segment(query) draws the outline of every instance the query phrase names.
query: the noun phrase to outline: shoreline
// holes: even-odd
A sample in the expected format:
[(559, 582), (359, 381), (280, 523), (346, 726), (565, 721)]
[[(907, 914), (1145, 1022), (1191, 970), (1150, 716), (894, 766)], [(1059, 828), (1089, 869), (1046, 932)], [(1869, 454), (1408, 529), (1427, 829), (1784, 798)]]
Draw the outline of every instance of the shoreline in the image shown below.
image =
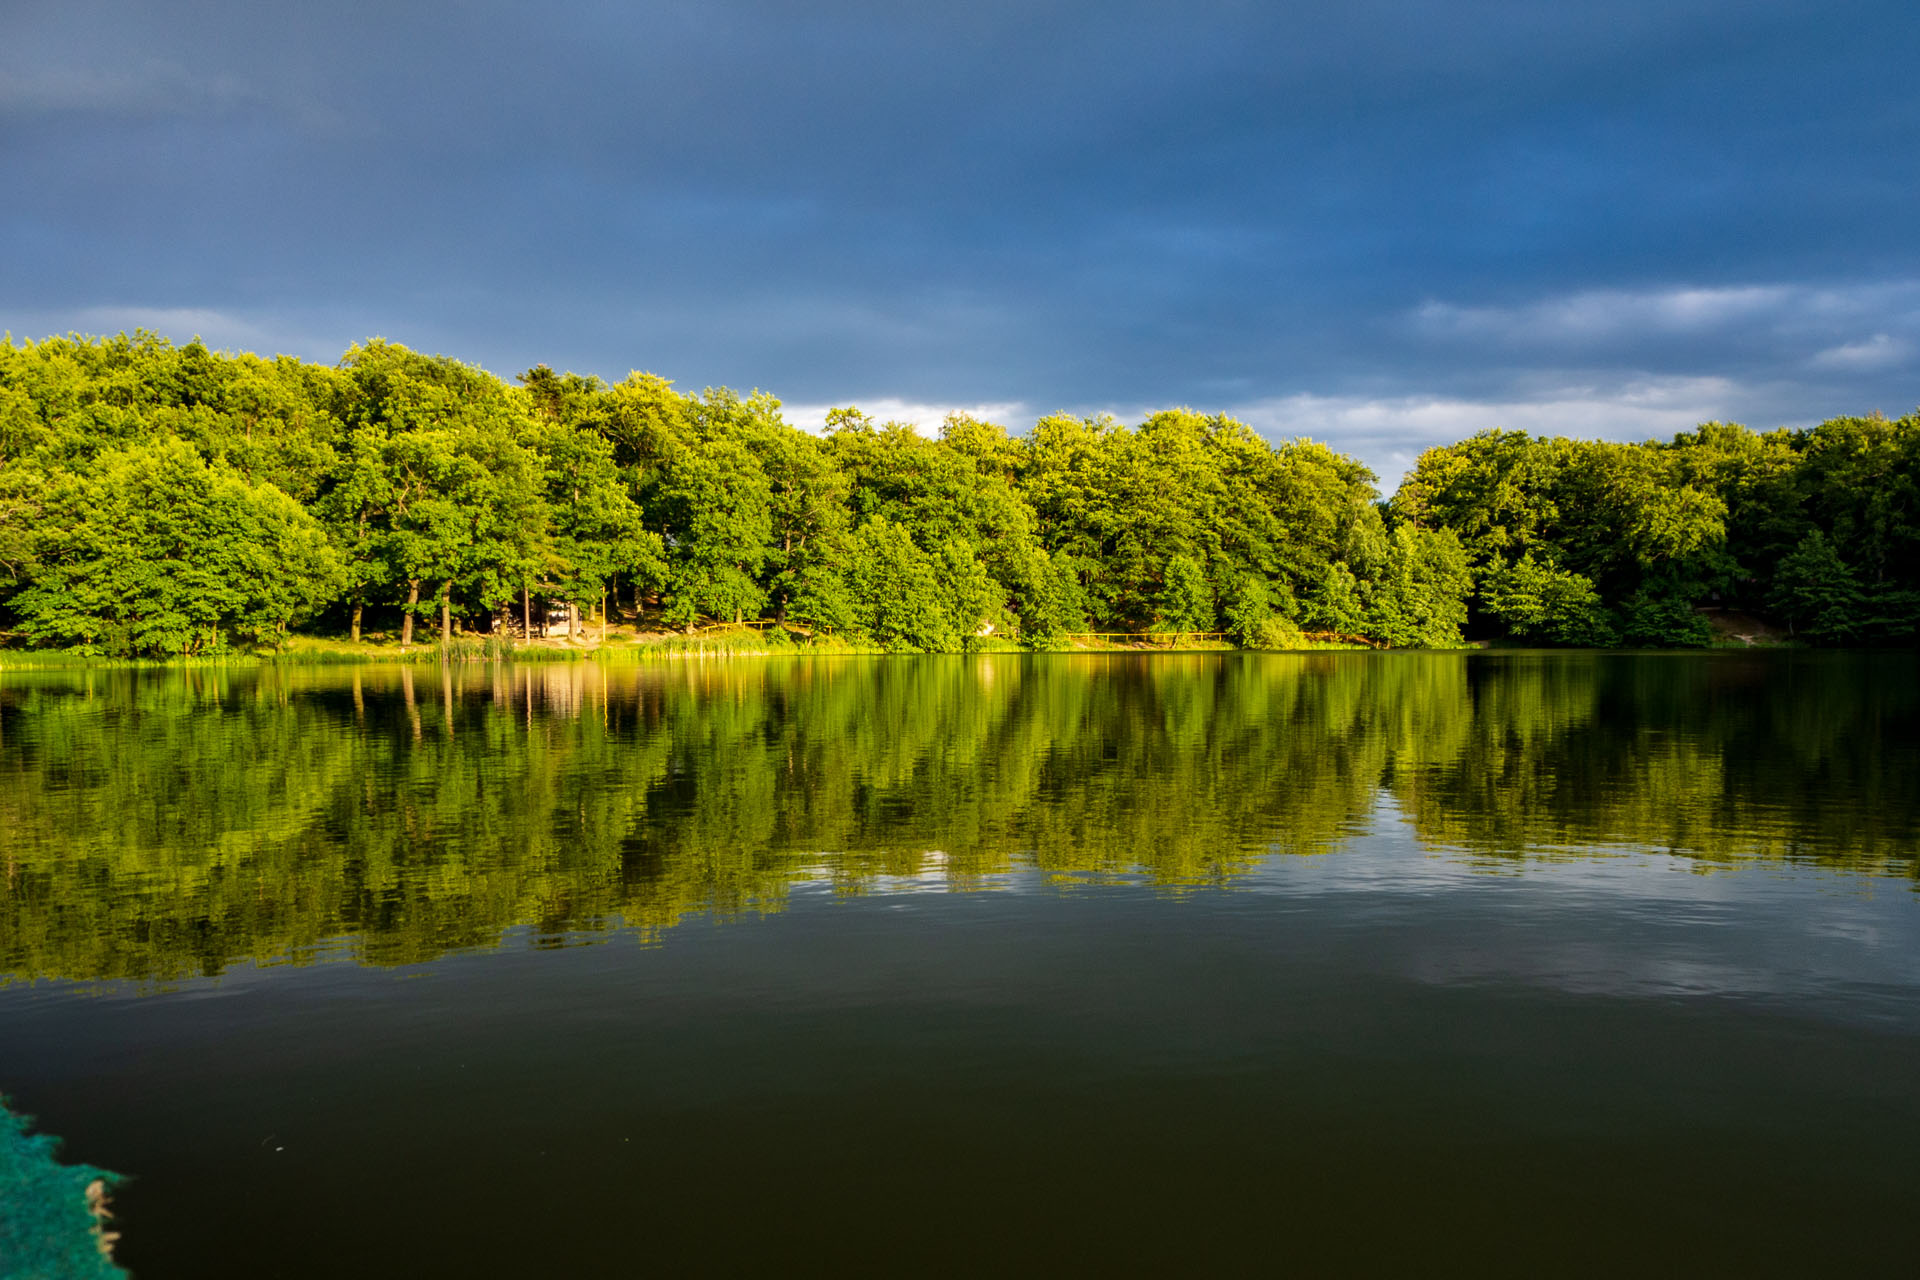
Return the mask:
[(1470, 641), (1458, 646), (1396, 649), (1353, 643), (1311, 642), (1283, 649), (1251, 648), (1224, 643), (1189, 645), (1144, 643), (1087, 645), (1034, 649), (1010, 645), (948, 652), (898, 651), (869, 646), (767, 646), (638, 644), (597, 646), (561, 646), (457, 647), (450, 655), (435, 646), (414, 646), (409, 652), (382, 646), (302, 647), (280, 652), (237, 652), (224, 655), (152, 659), (73, 655), (62, 651), (0, 650), (0, 673), (76, 670), (197, 670), (242, 668), (355, 666), (370, 667), (471, 666), (494, 664), (559, 665), (587, 662), (608, 665), (641, 665), (660, 662), (787, 658), (802, 659), (1018, 656), (1073, 656), (1374, 653), (1387, 654), (1474, 653), (1707, 654), (1769, 652), (1890, 652), (1895, 650), (1870, 647), (1842, 650), (1785, 642), (1748, 644), (1720, 642), (1704, 646), (1667, 649), (1533, 646)]

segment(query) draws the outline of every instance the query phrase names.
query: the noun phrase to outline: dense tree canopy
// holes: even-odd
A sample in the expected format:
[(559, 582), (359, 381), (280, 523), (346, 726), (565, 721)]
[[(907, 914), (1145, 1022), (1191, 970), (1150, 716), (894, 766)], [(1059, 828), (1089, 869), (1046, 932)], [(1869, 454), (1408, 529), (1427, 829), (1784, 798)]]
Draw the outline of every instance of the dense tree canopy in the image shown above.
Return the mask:
[(1809, 640), (1912, 644), (1920, 627), (1920, 413), (1901, 418), (1837, 418), (1810, 429), (1755, 433), (1737, 425), (1711, 422), (1666, 442), (1620, 444), (1491, 431), (1424, 453), (1388, 506), (1394, 521), (1458, 533), (1476, 581), (1471, 631), (1555, 644), (1697, 644), (1709, 638), (1703, 607), (1737, 610), (1771, 619)]
[(59, 472), (44, 487), (34, 577), (11, 601), (23, 632), (36, 639), (93, 648), (112, 655), (139, 652), (191, 654), (218, 647), (228, 631), (256, 641), (284, 637), (288, 627), (338, 588), (342, 563), (318, 521), (285, 493), (269, 484), (250, 484), (224, 461), (207, 462), (191, 444), (177, 438), (109, 450), (83, 473)]
[(1615, 444), (1490, 431), (1425, 454), (1389, 503), (1360, 464), (1310, 440), (1270, 443), (1233, 419), (1173, 409), (1132, 428), (1108, 418), (1044, 417), (1024, 435), (958, 415), (933, 438), (848, 408), (833, 411), (823, 436), (789, 427), (773, 397), (711, 390), (692, 396), (641, 372), (616, 385), (537, 366), (510, 384), (472, 366), (377, 339), (351, 348), (336, 367), (221, 353), (145, 334), (0, 345), (0, 626), (27, 641), (99, 654), (187, 655), (276, 640), (298, 624), (361, 635), (363, 623), (413, 633), (531, 625), (534, 600), (571, 618), (620, 610), (659, 627), (759, 620), (899, 650), (958, 651), (995, 636), (1046, 649), (1077, 633), (1224, 634), (1249, 647), (1286, 646), (1307, 630), (1400, 647), (1448, 646), (1470, 635), (1552, 644), (1691, 644), (1710, 638), (1705, 606), (1760, 614), (1814, 642), (1911, 643), (1920, 619), (1920, 417), (1837, 419), (1810, 430), (1761, 433), (1714, 422), (1666, 443)]

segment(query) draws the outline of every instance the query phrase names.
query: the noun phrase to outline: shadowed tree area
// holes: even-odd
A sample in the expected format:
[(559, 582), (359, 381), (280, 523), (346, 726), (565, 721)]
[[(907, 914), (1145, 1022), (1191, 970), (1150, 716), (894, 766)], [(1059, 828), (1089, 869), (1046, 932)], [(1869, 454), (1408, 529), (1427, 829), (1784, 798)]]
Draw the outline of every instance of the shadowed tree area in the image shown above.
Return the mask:
[(1901, 418), (1836, 418), (1811, 429), (1755, 433), (1735, 424), (1707, 423), (1666, 443), (1623, 444), (1491, 431), (1423, 454), (1388, 506), (1397, 521), (1455, 531), (1464, 545), (1479, 587), (1472, 604), (1473, 631), (1548, 644), (1673, 646), (1705, 643), (1711, 633), (1700, 606), (1720, 606), (1770, 618), (1799, 637), (1819, 643), (1913, 644), (1920, 624), (1920, 413)]

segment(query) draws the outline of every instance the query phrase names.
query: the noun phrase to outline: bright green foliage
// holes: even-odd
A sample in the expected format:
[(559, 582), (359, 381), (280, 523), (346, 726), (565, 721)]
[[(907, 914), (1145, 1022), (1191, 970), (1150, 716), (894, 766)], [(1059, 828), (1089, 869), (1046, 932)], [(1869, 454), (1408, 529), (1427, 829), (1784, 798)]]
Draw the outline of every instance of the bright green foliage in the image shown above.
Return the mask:
[(1546, 541), (1560, 514), (1555, 493), (1572, 441), (1534, 440), (1524, 433), (1492, 430), (1453, 445), (1431, 449), (1423, 453), (1390, 502), (1397, 520), (1453, 529), (1478, 565), (1519, 558)]
[[(1478, 626), (1525, 640), (1583, 644), (1606, 643), (1613, 630), (1608, 601), (1622, 609), (1622, 628), (1632, 644), (1705, 644), (1712, 629), (1692, 612), (1695, 601), (1730, 589), (1740, 576), (1739, 562), (1727, 551), (1728, 500), (1692, 481), (1711, 481), (1728, 471), (1705, 466), (1699, 450), (1532, 437), (1524, 433), (1492, 431), (1424, 453), (1389, 505), (1397, 522), (1456, 532), (1468, 554), (1470, 568), (1481, 580)], [(1729, 439), (1723, 433), (1712, 435), (1713, 448), (1724, 451)]]
[(1240, 644), (1254, 647), (1257, 638), (1266, 635), (1266, 625), (1277, 616), (1276, 593), (1268, 580), (1258, 574), (1242, 573), (1232, 584), (1223, 605), (1223, 610), (1229, 633)]
[(1275, 615), (1264, 619), (1252, 627), (1245, 635), (1236, 637), (1243, 647), (1261, 650), (1294, 650), (1306, 647), (1306, 638), (1300, 626), (1287, 617)]
[(760, 417), (772, 411), (765, 401), (742, 402), (723, 390), (688, 405), (684, 432), (663, 447), (658, 477), (646, 506), (664, 534), (666, 546), (666, 617), (673, 623), (690, 626), (704, 617), (731, 622), (756, 617), (771, 598), (765, 580), (774, 530), (773, 488), (756, 448)]
[(1465, 552), (1451, 530), (1430, 531), (1403, 524), (1391, 535), (1382, 571), (1370, 586), (1366, 634), (1395, 647), (1451, 647), (1461, 643), (1461, 628), (1467, 617), (1466, 599), (1473, 586)]
[(343, 579), (356, 640), (367, 599), (384, 593), (390, 586), (392, 567), (384, 558), (387, 505), (393, 489), (382, 458), (384, 435), (374, 427), (359, 427), (346, 440), (333, 481), (315, 507), (344, 563)]
[(332, 464), (332, 447), (342, 427), (336, 412), (343, 380), (339, 372), (284, 357), (268, 362), (252, 355), (216, 355), (197, 342), (178, 348), (157, 335), (143, 331), (110, 339), (55, 338), (21, 346), (0, 342), (0, 466), (31, 457), (43, 469), (78, 468), (102, 451), (166, 437), (186, 438), (211, 459), (224, 460), (247, 479), (271, 483), (305, 502)]
[[(1244, 645), (1268, 645), (1303, 628), (1402, 646), (1444, 646), (1471, 635), (1560, 644), (1703, 643), (1707, 608), (1766, 613), (1814, 640), (1912, 644), (1920, 631), (1920, 418), (1839, 418), (1811, 430), (1756, 433), (1712, 422), (1663, 444), (1634, 445), (1490, 431), (1426, 453), (1386, 505), (1364, 466), (1310, 440), (1270, 444), (1233, 419), (1176, 408), (1130, 428), (1110, 418), (1045, 417), (1024, 435), (959, 414), (934, 437), (845, 408), (832, 411), (824, 438), (793, 429), (772, 396), (716, 390), (685, 396), (661, 377), (637, 372), (615, 385), (538, 366), (510, 386), (481, 369), (377, 339), (349, 350), (336, 368), (218, 353), (145, 334), (0, 346), (0, 626), (29, 641), (99, 650), (183, 653), (277, 635), (300, 616), (361, 636), (363, 626), (499, 627), (532, 603), (625, 611), (647, 626), (774, 620), (802, 630), (872, 635), (891, 648), (961, 649), (987, 634), (1054, 649), (1077, 633), (1227, 631)], [(258, 526), (210, 551), (138, 544), (192, 503), (124, 475), (132, 451), (160, 449), (175, 469), (197, 464)], [(298, 553), (247, 589), (217, 586), (287, 540), (313, 539), (313, 517), (325, 552)], [(111, 508), (135, 542), (91, 544)]]
[(317, 520), (272, 485), (251, 485), (225, 464), (208, 464), (187, 442), (175, 440), (100, 454), (87, 475), (61, 475), (49, 487), (35, 556), (38, 566), (34, 581), (11, 600), (23, 632), (39, 640), (66, 644), (88, 653), (112, 655), (191, 655), (222, 649), (230, 633), (254, 641), (276, 641), (339, 587), (341, 564)]
[(1308, 629), (1350, 635), (1361, 632), (1369, 621), (1359, 582), (1352, 570), (1345, 563), (1336, 563), (1328, 567), (1308, 591), (1302, 603), (1301, 621)]
[(979, 420), (966, 413), (954, 413), (945, 420), (940, 431), (940, 440), (949, 450), (972, 461), (977, 471), (984, 477), (997, 477), (1010, 486), (1015, 486), (1023, 463), (1023, 452), (1019, 441), (1015, 440), (1004, 426)]
[(1216, 618), (1212, 589), (1199, 562), (1189, 555), (1177, 554), (1168, 558), (1164, 569), (1159, 601), (1159, 620), (1155, 630), (1169, 632), (1205, 632), (1213, 629)]
[[(1229, 606), (1244, 597), (1248, 580), (1264, 582), (1270, 609), (1289, 615), (1307, 598), (1323, 591), (1344, 565), (1348, 584), (1372, 573), (1384, 550), (1370, 474), (1360, 465), (1310, 441), (1270, 446), (1238, 422), (1182, 411), (1159, 414), (1133, 432), (1108, 419), (1044, 418), (1027, 438), (1022, 483), (1049, 551), (1080, 566), (1089, 611), (1104, 630), (1168, 625), (1163, 604), (1166, 565), (1172, 556), (1186, 557), (1223, 586)], [(1196, 605), (1191, 616), (1218, 622)]]
[(1036, 546), (1015, 562), (1019, 632), (1030, 646), (1043, 649), (1060, 647), (1069, 634), (1088, 631), (1087, 600), (1081, 577), (1070, 557), (1050, 555), (1045, 549)]
[[(590, 610), (610, 591), (618, 575), (646, 585), (661, 585), (667, 580), (664, 539), (644, 526), (644, 513), (631, 497), (628, 485), (614, 462), (612, 442), (604, 435), (551, 420), (533, 433), (530, 442), (543, 465), (543, 496), (550, 523), (542, 582), (544, 594)], [(510, 596), (513, 582), (504, 582)]]
[[(1035, 612), (1027, 597), (1043, 588), (1035, 575), (1045, 553), (1035, 534), (1033, 513), (1010, 479), (1018, 449), (1001, 428), (967, 419), (949, 421), (940, 440), (931, 440), (902, 423), (875, 424), (856, 409), (838, 409), (829, 414), (828, 455), (847, 483), (847, 502), (856, 523), (879, 517), (906, 531), (920, 550), (946, 563), (970, 580), (948, 604), (950, 619), (970, 636), (981, 625), (1004, 626), (1010, 618)], [(980, 582), (973, 566), (976, 561), (986, 581)]]
[(1002, 610), (1004, 593), (989, 575), (986, 566), (971, 543), (957, 538), (945, 543), (934, 560), (935, 575), (942, 588), (942, 611), (964, 643), (1003, 626), (1007, 620)]
[(356, 581), (404, 589), (405, 635), (410, 633), (414, 616), (440, 609), (443, 632), (450, 629), (451, 600), (456, 590), (488, 607), (500, 606), (517, 593), (547, 553), (542, 457), (527, 445), (536, 432), (523, 398), (485, 372), (442, 357), (424, 357), (395, 344), (377, 341), (350, 350), (342, 362), (352, 381), (345, 408), (354, 460), (345, 475), (346, 497), (336, 505), (335, 530), (361, 558), (352, 572)]
[(739, 441), (719, 439), (677, 455), (659, 492), (659, 504), (667, 530), (667, 617), (687, 626), (704, 617), (733, 621), (757, 615), (769, 596), (758, 578), (767, 559), (772, 529), (772, 515), (767, 480), (754, 455)]
[(1540, 562), (1529, 552), (1511, 564), (1500, 563), (1491, 568), (1481, 585), (1480, 599), (1487, 613), (1505, 626), (1509, 635), (1533, 641), (1564, 645), (1606, 647), (1617, 640), (1613, 623), (1592, 584), (1587, 578)]
[(0, 598), (32, 577), (36, 569), (34, 555), (35, 533), (45, 515), (44, 498), (47, 476), (27, 466), (0, 467)]
[(885, 648), (906, 651), (946, 652), (959, 649), (964, 636), (947, 611), (951, 597), (942, 587), (934, 559), (919, 549), (906, 530), (879, 515), (867, 521), (852, 537), (847, 577), (856, 631)]
[(762, 434), (760, 462), (768, 478), (772, 527), (767, 565), (767, 584), (776, 618), (837, 631), (851, 626), (851, 606), (844, 579), (850, 521), (847, 478), (836, 467), (819, 439), (782, 428), (774, 419)]

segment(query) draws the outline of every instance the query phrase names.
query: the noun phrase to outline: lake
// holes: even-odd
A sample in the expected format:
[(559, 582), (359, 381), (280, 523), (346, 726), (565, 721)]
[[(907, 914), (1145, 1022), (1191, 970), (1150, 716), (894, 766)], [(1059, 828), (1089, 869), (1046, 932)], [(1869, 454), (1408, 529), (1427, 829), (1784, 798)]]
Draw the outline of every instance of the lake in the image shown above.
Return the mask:
[(217, 670), (0, 672), (0, 1088), (79, 1160), (121, 1171), (119, 1259), (141, 1277), (684, 1273), (1029, 1274), (1091, 1273), (1912, 1274), (1920, 1233), (1920, 659), (1908, 652), (1489, 653), (1060, 655)]

